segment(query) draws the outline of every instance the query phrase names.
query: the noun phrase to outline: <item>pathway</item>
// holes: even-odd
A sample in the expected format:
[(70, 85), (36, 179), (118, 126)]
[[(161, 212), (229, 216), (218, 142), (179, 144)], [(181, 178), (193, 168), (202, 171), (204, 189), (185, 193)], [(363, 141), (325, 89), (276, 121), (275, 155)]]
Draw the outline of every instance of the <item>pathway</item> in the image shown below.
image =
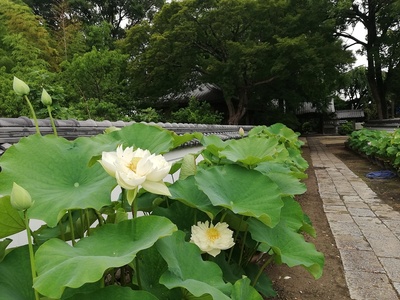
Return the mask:
[(351, 298), (358, 300), (391, 300), (400, 299), (400, 213), (393, 210), (391, 206), (386, 204), (369, 188), (365, 182), (351, 171), (343, 162), (330, 152), (326, 145), (336, 137), (308, 137), (307, 141), (311, 151), (311, 157), (318, 183), (319, 191), (323, 204), (324, 209), (342, 259), (345, 275)]

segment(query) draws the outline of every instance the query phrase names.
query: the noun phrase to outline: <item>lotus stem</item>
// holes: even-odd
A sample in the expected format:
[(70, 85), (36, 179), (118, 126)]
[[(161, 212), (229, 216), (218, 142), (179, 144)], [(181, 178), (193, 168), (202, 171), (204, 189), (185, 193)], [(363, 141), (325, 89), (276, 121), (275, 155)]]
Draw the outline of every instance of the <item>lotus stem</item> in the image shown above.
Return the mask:
[(75, 237), (74, 226), (72, 217), (72, 213), (70, 209), (68, 212), (68, 213), (70, 228), (71, 233), (71, 237), (72, 245), (74, 246), (76, 244)]
[(242, 262), (244, 250), (245, 243), (248, 231), (246, 230), (244, 234), (243, 240), (241, 244), (241, 248), (239, 262), (238, 262), (240, 266), (242, 263)]
[[(241, 219), (238, 227), (239, 229), (236, 231), (234, 241), (236, 245), (237, 239), (238, 241), (239, 230), (241, 226), (244, 219), (244, 217), (243, 215)], [(230, 250), (230, 252), (228, 258), (228, 263), (229, 263), (232, 257), (234, 247), (233, 246)]]
[[(32, 242), (32, 238), (30, 229), (29, 224), (29, 220), (27, 215), (27, 211), (25, 209), (24, 214), (24, 221), (27, 232), (28, 244), (29, 254), (30, 258), (30, 262), (32, 278), (33, 282), (36, 277), (37, 277), (36, 272), (36, 267), (35, 263), (34, 252)], [(33, 290), (34, 288), (35, 300), (39, 300), (40, 298), (38, 293), (34, 287)]]
[(254, 288), (257, 283), (261, 275), (266, 267), (270, 264), (274, 257), (274, 255), (273, 255), (263, 264), (258, 273), (254, 279), (252, 285)]
[(85, 209), (85, 213), (87, 224), (87, 236), (91, 235), (90, 234), (90, 225), (91, 227), (90, 221), (90, 217), (88, 209)]
[(56, 136), (58, 136), (54, 120), (52, 116), (51, 110), (51, 106), (49, 105), (48, 104), (47, 108), (50, 119), (50, 120), (55, 137)]
[(31, 103), (29, 99), (25, 94), (24, 96), (25, 100), (26, 100), (31, 112), (32, 116), (36, 129), (36, 133), (39, 134), (40, 134), (40, 132), (37, 119), (35, 112)]

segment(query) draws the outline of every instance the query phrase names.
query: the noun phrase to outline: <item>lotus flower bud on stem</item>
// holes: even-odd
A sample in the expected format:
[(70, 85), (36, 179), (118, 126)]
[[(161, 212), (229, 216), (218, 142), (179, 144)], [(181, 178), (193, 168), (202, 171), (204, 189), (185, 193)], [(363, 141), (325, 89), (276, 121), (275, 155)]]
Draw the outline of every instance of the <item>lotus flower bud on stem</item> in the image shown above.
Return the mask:
[(245, 133), (243, 128), (241, 126), (239, 130), (239, 134), (242, 138), (243, 137)]
[(28, 85), (25, 82), (14, 76), (13, 83), (13, 89), (16, 94), (22, 96), (27, 95), (30, 93), (30, 89)]
[(52, 105), (52, 99), (51, 97), (45, 89), (43, 88), (41, 97), (41, 101), (45, 106), (49, 106)]
[(20, 211), (24, 211), (30, 208), (33, 204), (32, 199), (29, 193), (29, 192), (19, 185), (14, 182), (10, 197), (10, 202), (12, 206), (16, 209)]

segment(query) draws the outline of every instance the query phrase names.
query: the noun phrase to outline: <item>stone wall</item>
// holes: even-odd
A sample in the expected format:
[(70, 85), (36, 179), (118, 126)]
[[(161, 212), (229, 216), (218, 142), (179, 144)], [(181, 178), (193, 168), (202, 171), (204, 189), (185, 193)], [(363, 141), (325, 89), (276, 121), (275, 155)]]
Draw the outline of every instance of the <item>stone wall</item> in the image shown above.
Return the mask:
[[(91, 120), (79, 121), (71, 119), (72, 120), (55, 120), (58, 135), (71, 140), (83, 136), (93, 136), (104, 132), (104, 130), (112, 126), (122, 128), (135, 122), (128, 122), (118, 121), (114, 122), (108, 121), (97, 121)], [(169, 123), (147, 123), (150, 125), (156, 125), (174, 132), (180, 134), (195, 132), (200, 132), (204, 134), (215, 134), (219, 136), (224, 140), (241, 137), (238, 132), (241, 126), (247, 133), (253, 126), (237, 125), (219, 125), (197, 124)], [(21, 117), (17, 118), (0, 118), (0, 155), (10, 146), (18, 141), (22, 138), (36, 133), (36, 129), (33, 120), (26, 117)], [(39, 119), (38, 122), (41, 134), (45, 135), (54, 133), (49, 119)]]

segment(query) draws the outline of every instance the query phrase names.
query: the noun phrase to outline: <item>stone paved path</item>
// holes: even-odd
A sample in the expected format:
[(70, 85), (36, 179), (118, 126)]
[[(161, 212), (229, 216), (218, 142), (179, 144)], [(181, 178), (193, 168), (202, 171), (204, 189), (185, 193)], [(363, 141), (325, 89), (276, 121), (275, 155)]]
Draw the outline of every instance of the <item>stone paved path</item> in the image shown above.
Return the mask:
[(359, 300), (391, 300), (400, 299), (400, 213), (393, 210), (391, 206), (384, 203), (367, 185), (363, 180), (356, 175), (339, 159), (331, 153), (325, 143), (327, 137), (308, 137), (307, 141), (311, 151), (311, 157), (318, 183), (319, 191), (323, 204), (324, 209), (342, 259), (345, 275), (351, 298)]

